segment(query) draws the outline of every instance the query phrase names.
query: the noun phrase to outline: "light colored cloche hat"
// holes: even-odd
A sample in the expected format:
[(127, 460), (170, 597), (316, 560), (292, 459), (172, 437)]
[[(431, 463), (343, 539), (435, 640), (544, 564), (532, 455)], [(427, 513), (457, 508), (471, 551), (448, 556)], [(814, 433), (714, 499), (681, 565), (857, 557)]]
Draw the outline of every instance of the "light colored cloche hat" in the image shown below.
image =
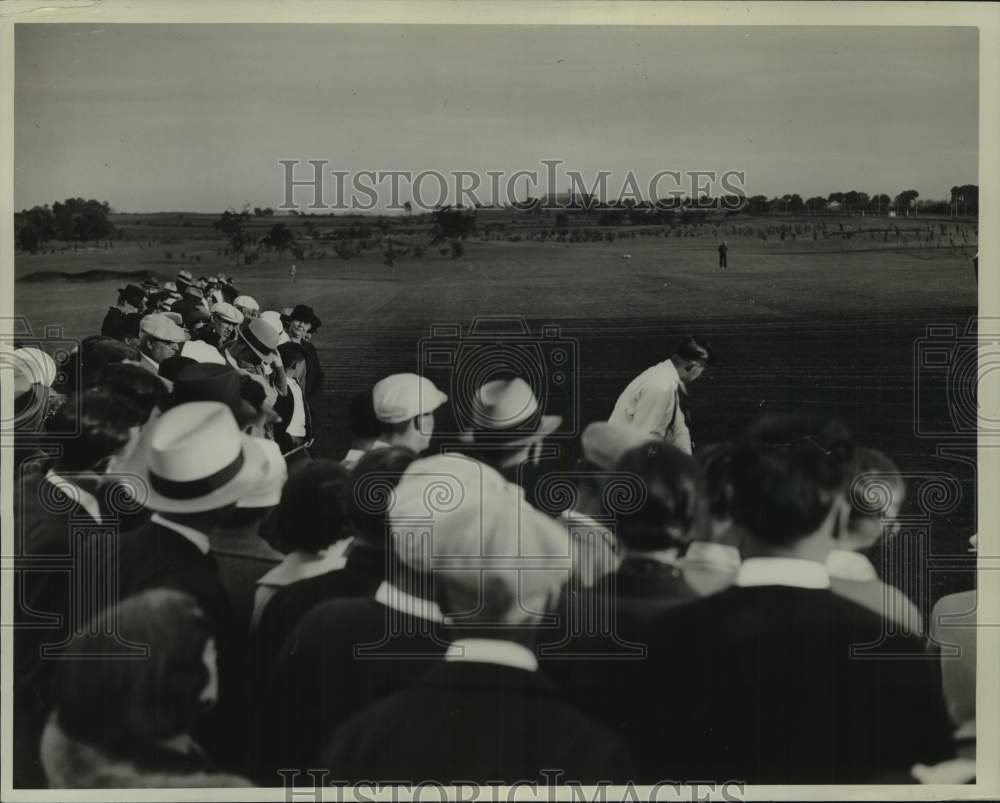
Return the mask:
[(461, 434), (460, 439), (467, 443), (483, 441), (493, 443), (501, 442), (510, 446), (527, 446), (541, 440), (556, 430), (562, 422), (561, 416), (540, 415), (539, 403), (529, 384), (520, 377), (511, 379), (499, 379), (490, 381), (481, 386), (474, 399), (472, 429)]

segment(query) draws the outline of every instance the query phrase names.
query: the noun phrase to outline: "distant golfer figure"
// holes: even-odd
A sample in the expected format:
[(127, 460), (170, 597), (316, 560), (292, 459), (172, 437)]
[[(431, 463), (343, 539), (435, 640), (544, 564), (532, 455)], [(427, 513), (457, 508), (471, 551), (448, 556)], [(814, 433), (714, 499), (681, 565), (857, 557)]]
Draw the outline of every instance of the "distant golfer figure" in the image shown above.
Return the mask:
[(724, 239), (718, 247), (719, 261), (719, 268), (723, 270), (727, 268), (727, 260), (728, 248), (727, 243)]
[(289, 275), (291, 280), (294, 282), (296, 277), (296, 265), (293, 263), (290, 268)]

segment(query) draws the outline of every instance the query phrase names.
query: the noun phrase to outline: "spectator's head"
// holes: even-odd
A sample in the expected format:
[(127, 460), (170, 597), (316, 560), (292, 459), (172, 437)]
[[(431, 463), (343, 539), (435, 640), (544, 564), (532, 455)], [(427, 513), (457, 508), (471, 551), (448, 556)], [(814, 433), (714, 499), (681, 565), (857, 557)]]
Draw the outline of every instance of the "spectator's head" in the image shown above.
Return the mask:
[(372, 444), (380, 435), (382, 427), (375, 414), (372, 390), (359, 391), (351, 400), (348, 409), (348, 423), (354, 445), (358, 448), (365, 448)]
[(281, 358), (286, 375), (290, 378), (294, 379), (300, 384), (304, 383), (306, 376), (306, 354), (302, 346), (297, 343), (290, 341), (277, 346), (277, 350)]
[(143, 410), (131, 399), (102, 390), (88, 390), (71, 400), (55, 413), (47, 423), (47, 428), (53, 433), (67, 433), (58, 439), (62, 451), (55, 461), (59, 473), (104, 474), (112, 464), (126, 459), (136, 445), (140, 428), (147, 417)]
[(254, 318), (238, 329), (236, 339), (229, 348), (231, 356), (235, 359), (254, 365), (259, 365), (272, 359), (279, 343), (280, 333), (263, 318)]
[(189, 402), (202, 401), (212, 401), (224, 403), (231, 411), (236, 419), (238, 426), (242, 429), (249, 425), (256, 416), (258, 411), (242, 396), (241, 375), (229, 365), (223, 365), (190, 361), (179, 369), (175, 375), (173, 389), (167, 402), (167, 406), (171, 407)]
[(68, 657), (54, 663), (57, 679), (52, 688), (59, 724), (70, 737), (129, 755), (146, 746), (193, 731), (203, 713), (214, 705), (218, 694), (215, 643), (212, 626), (191, 596), (173, 589), (153, 589), (122, 600), (118, 605), (105, 611), (68, 645)]
[(146, 303), (146, 293), (142, 288), (136, 285), (129, 284), (125, 287), (119, 289), (117, 303), (119, 308), (126, 312), (131, 312), (140, 313), (144, 311)]
[(460, 437), (467, 446), (466, 452), (510, 476), (508, 469), (514, 469), (529, 458), (533, 449), (561, 425), (562, 417), (545, 415), (530, 385), (522, 378), (517, 377), (510, 379), (497, 379), (486, 382), (477, 390), (472, 403), (472, 428)]
[[(463, 636), (477, 632), (496, 632), (497, 627), (531, 624), (553, 604), (566, 580), (570, 554), (569, 537), (565, 527), (526, 504), (521, 488), (505, 480), (495, 469), (462, 455), (446, 454), (412, 462), (397, 486), (389, 517), (395, 549), (401, 564), (432, 581), (433, 592), (444, 614), (459, 622)], [(414, 527), (413, 519), (428, 519), (429, 527)], [(550, 570), (538, 568), (539, 558), (554, 567)], [(567, 561), (566, 566), (557, 566), (560, 559)]]
[(159, 364), (158, 371), (159, 376), (170, 382), (174, 382), (179, 372), (186, 366), (197, 364), (197, 360), (178, 354), (164, 360)]
[(290, 339), (295, 342), (301, 342), (307, 334), (319, 328), (321, 322), (309, 305), (297, 304), (290, 312), (287, 317), (287, 331)]
[(143, 415), (142, 423), (145, 424), (156, 409), (164, 410), (167, 393), (166, 386), (160, 378), (142, 367), (131, 363), (114, 363), (108, 365), (102, 370), (99, 381), (101, 389), (132, 400), (140, 409)]
[(64, 374), (64, 382), (57, 383), (56, 388), (63, 393), (70, 393), (95, 386), (99, 381), (101, 373), (106, 365), (125, 361), (139, 362), (141, 358), (139, 350), (113, 338), (101, 335), (96, 335), (84, 339), (78, 348), (72, 352), (67, 362)]
[(157, 364), (179, 352), (183, 343), (190, 337), (174, 320), (163, 313), (158, 313), (145, 316), (140, 323), (140, 335), (139, 348), (143, 353)]
[(270, 477), (267, 457), (253, 438), (241, 433), (230, 409), (223, 403), (212, 401), (193, 401), (171, 407), (147, 428), (125, 466), (125, 471), (134, 478), (136, 493), (148, 509), (205, 531), (214, 526), (222, 515), (239, 501), (256, 492)]
[(685, 383), (690, 383), (698, 379), (704, 371), (714, 360), (714, 353), (708, 343), (695, 336), (689, 336), (680, 342), (676, 348), (671, 358), (681, 380)]
[(405, 446), (420, 455), (429, 447), (435, 424), (434, 411), (447, 401), (447, 397), (429, 380), (415, 374), (395, 374), (378, 381), (372, 391), (375, 414), (381, 425), (381, 438), (390, 445)]
[(350, 535), (345, 509), (345, 500), (348, 484), (348, 472), (337, 462), (322, 459), (308, 462), (292, 471), (284, 485), (278, 506), (265, 524), (268, 533), (267, 540), (284, 553), (297, 551), (318, 552)]
[(213, 304), (211, 311), (210, 325), (222, 345), (229, 344), (235, 337), (237, 329), (243, 322), (244, 316), (234, 305), (224, 302)]
[(887, 518), (889, 527), (894, 528), (906, 493), (905, 482), (896, 464), (886, 455), (880, 451), (868, 448), (858, 448), (855, 453), (855, 468), (850, 490), (851, 511), (841, 541), (841, 549), (864, 550), (873, 546), (883, 535)]
[(258, 302), (252, 297), (246, 295), (242, 295), (235, 298), (233, 304), (243, 315), (245, 319), (258, 317), (260, 310)]
[(734, 521), (747, 531), (744, 552), (753, 551), (764, 554), (799, 554), (804, 557), (823, 562), (846, 521), (848, 510), (846, 490), (852, 476), (854, 447), (848, 432), (840, 423), (793, 415), (767, 416), (750, 427), (734, 447), (730, 467), (733, 490), (732, 510)]
[(256, 490), (239, 499), (235, 507), (227, 511), (226, 515), (220, 519), (219, 525), (223, 530), (236, 531), (242, 535), (256, 535), (263, 521), (274, 511), (280, 500), (282, 490), (288, 475), (287, 464), (276, 441), (257, 437), (255, 441), (265, 456), (267, 462), (265, 479)]
[(387, 516), (392, 506), (395, 489), (405, 471), (418, 455), (404, 447), (389, 447), (372, 450), (361, 457), (350, 476), (350, 491), (347, 501), (347, 514), (354, 527), (356, 542), (380, 550), (387, 549)]
[(617, 539), (627, 551), (636, 553), (662, 551), (682, 547), (693, 540), (698, 520), (702, 484), (693, 458), (663, 441), (634, 447), (625, 453), (615, 467), (617, 472), (638, 478), (645, 491), (638, 505), (631, 498), (623, 504), (621, 511), (611, 511), (615, 515)]

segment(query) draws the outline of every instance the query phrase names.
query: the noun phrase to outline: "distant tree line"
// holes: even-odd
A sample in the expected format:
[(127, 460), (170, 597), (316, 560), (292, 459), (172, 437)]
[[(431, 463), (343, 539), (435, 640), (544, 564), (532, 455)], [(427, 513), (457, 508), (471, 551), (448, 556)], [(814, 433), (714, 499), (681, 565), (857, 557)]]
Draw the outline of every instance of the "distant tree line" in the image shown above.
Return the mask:
[(23, 210), (15, 216), (17, 245), (22, 250), (35, 253), (51, 241), (56, 240), (75, 247), (79, 243), (105, 243), (113, 248), (113, 238), (119, 235), (119, 231), (109, 219), (112, 210), (108, 203), (91, 199), (77, 197), (54, 203)]

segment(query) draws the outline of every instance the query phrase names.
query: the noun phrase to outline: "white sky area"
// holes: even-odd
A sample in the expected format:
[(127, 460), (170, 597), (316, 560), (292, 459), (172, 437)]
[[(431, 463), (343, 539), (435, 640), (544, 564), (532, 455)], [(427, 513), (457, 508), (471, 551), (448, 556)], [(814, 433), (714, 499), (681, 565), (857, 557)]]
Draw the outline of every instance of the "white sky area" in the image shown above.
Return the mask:
[[(978, 30), (970, 28), (622, 27), (326, 25), (120, 25), (18, 24), (15, 28), (15, 210), (76, 195), (107, 200), (117, 211), (217, 211), (243, 205), (279, 206), (284, 196), (281, 159), (324, 159), (336, 170), (543, 171), (540, 159), (557, 159), (588, 176), (601, 169), (613, 172), (608, 186), (615, 192), (630, 169), (644, 182), (658, 170), (742, 170), (747, 194), (812, 196), (851, 190), (893, 195), (912, 187), (924, 198), (947, 198), (950, 186), (978, 182)], [(304, 205), (311, 199), (308, 192), (295, 196)]]

